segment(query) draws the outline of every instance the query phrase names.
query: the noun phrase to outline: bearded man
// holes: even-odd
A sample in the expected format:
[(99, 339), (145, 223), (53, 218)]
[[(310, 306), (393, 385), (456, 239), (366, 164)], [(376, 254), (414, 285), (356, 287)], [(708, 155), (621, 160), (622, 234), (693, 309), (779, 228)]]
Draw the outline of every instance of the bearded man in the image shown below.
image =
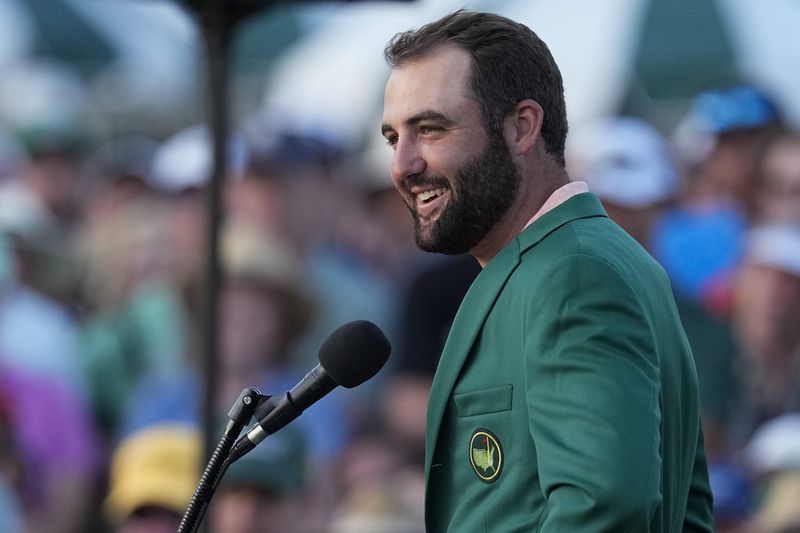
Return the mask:
[(483, 268), (468, 292), (455, 319), (438, 367), (428, 404), (426, 444), (426, 526), (429, 532), (647, 532), (711, 531), (711, 500), (699, 413), (696, 371), (665, 273), (639, 245), (608, 218), (597, 197), (581, 182), (571, 182), (563, 166), (567, 123), (561, 75), (546, 45), (528, 27), (497, 15), (459, 11), (418, 29), (395, 35), (384, 52), (392, 70), (385, 92), (382, 133), (393, 150), (391, 177), (414, 217), (417, 244), (426, 251), (473, 255)]

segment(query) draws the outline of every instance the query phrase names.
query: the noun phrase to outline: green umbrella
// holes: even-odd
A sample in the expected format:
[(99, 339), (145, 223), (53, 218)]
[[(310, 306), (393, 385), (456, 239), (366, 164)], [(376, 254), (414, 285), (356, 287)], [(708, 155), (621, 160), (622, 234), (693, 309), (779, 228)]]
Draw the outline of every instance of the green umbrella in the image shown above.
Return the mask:
[(652, 114), (655, 108), (668, 109), (686, 105), (690, 99), (703, 90), (728, 87), (742, 80), (731, 36), (715, 2), (691, 0), (651, 0), (647, 3), (643, 20), (639, 30), (639, 41), (634, 55), (632, 77), (628, 98), (624, 106), (625, 111), (646, 116)]
[(32, 32), (31, 55), (52, 58), (73, 66), (81, 75), (89, 77), (98, 73), (115, 58), (115, 50), (109, 41), (87, 20), (65, 0), (17, 0), (18, 8), (25, 11)]
[(243, 21), (234, 38), (232, 49), (232, 67), (234, 75), (247, 75), (256, 74), (262, 77), (276, 59), (287, 46), (297, 41), (304, 33), (298, 18), (296, 6), (279, 5), (275, 8), (258, 13)]

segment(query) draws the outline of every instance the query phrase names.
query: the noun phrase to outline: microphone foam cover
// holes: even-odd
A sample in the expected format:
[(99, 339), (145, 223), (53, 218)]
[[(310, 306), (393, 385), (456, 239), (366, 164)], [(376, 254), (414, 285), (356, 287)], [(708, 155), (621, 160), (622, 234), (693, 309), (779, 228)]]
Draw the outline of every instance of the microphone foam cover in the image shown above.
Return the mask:
[(381, 329), (372, 322), (364, 320), (359, 320), (342, 325), (331, 334), (322, 345), (319, 351), (319, 362), (326, 372), (337, 384), (346, 388), (352, 388), (359, 385), (374, 376), (386, 362), (391, 351), (391, 345)]

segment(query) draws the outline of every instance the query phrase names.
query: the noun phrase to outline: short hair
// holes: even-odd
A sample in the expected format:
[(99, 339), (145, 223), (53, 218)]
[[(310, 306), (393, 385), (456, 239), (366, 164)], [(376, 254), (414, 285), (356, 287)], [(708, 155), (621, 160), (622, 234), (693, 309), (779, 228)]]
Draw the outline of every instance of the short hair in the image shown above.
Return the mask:
[(503, 121), (519, 102), (529, 98), (539, 103), (544, 112), (542, 135), (546, 149), (563, 167), (565, 142), (568, 129), (562, 77), (559, 69), (546, 44), (528, 27), (500, 15), (459, 10), (418, 29), (399, 33), (392, 38), (383, 52), (389, 66), (395, 68), (426, 55), (443, 45), (453, 44), (467, 51), (471, 57), (471, 76), (467, 88), (480, 104), (484, 124), (490, 132), (501, 131)]

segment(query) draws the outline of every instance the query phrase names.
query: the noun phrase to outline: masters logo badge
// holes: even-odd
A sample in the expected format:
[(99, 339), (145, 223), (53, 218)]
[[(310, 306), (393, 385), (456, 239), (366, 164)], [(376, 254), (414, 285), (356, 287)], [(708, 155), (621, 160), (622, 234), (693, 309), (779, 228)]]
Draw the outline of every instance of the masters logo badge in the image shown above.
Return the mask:
[(502, 469), (503, 463), (503, 456), (502, 449), (498, 440), (491, 432), (485, 429), (477, 429), (473, 434), (470, 440), (469, 453), (470, 462), (473, 469), (479, 478), (486, 483), (492, 483), (497, 479)]

